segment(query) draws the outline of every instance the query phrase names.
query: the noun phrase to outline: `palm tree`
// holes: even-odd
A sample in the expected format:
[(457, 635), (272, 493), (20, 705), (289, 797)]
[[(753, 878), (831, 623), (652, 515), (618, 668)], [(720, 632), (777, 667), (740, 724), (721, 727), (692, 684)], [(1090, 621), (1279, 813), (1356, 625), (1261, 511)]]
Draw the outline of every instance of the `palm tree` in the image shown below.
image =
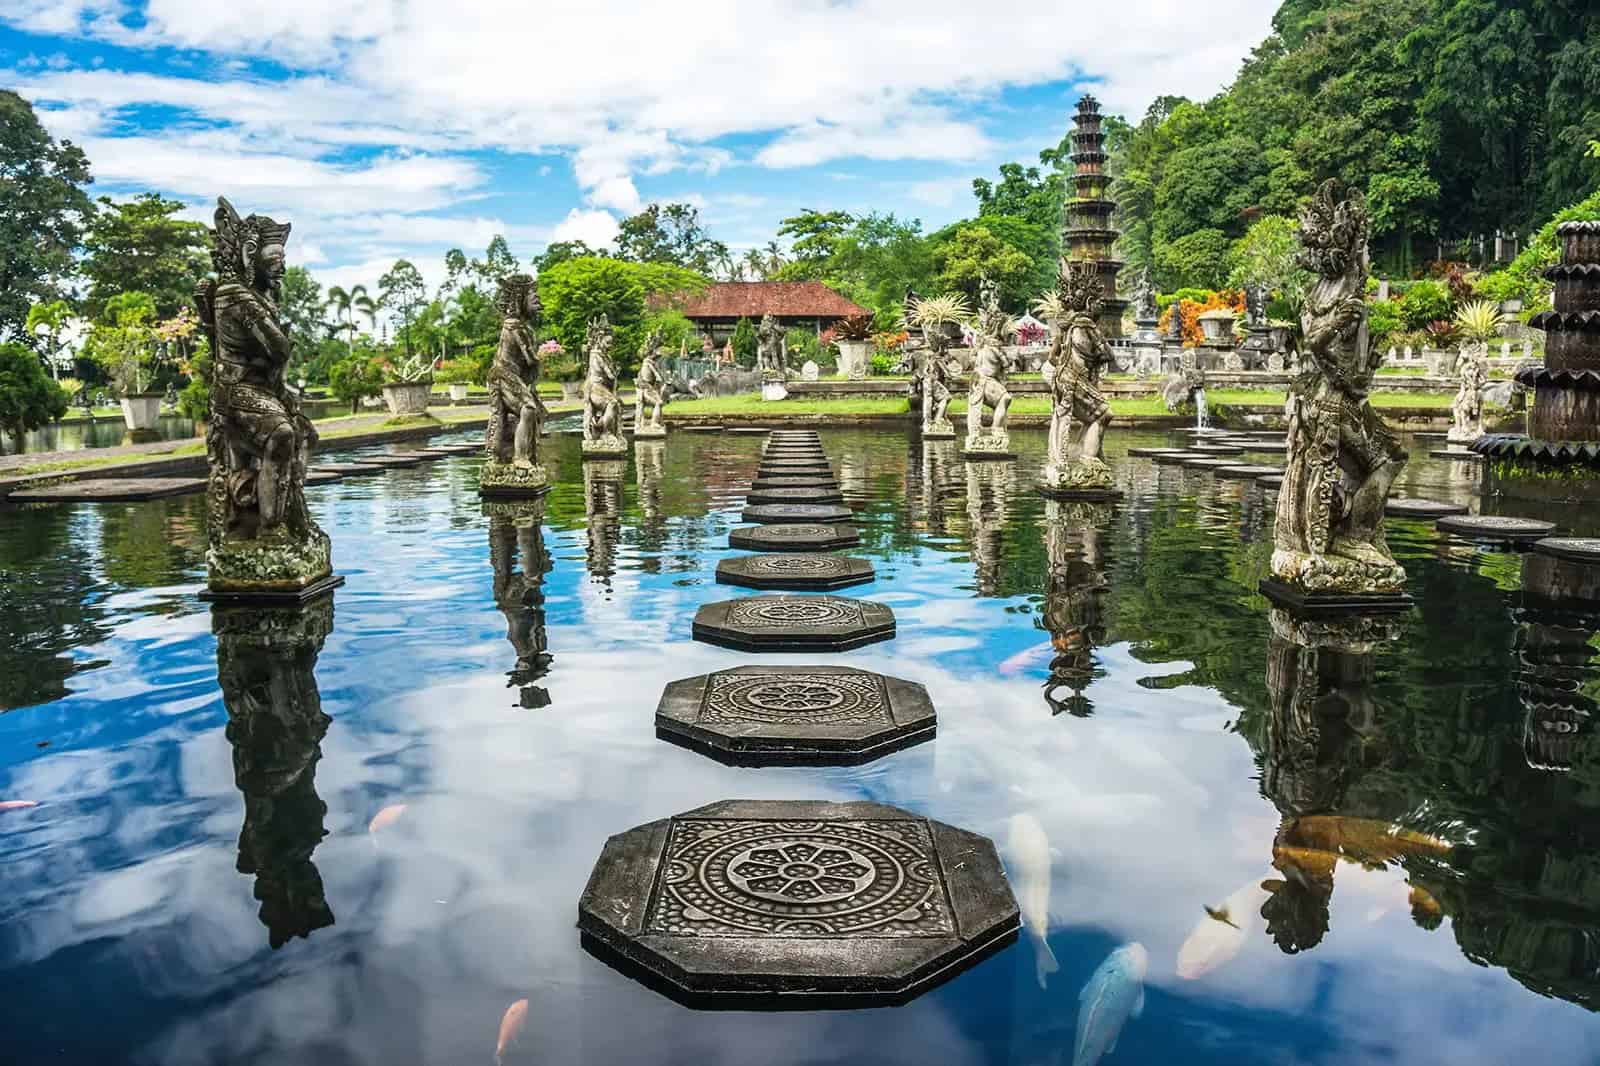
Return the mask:
[(368, 294), (366, 287), (360, 283), (347, 290), (339, 286), (331, 286), (327, 292), (327, 300), (324, 306), (333, 310), (336, 321), (344, 324), (340, 327), (347, 332), (347, 341), (350, 353), (353, 357), (353, 341), (355, 330), (354, 316), (357, 312), (367, 315), (375, 327), (376, 306)]

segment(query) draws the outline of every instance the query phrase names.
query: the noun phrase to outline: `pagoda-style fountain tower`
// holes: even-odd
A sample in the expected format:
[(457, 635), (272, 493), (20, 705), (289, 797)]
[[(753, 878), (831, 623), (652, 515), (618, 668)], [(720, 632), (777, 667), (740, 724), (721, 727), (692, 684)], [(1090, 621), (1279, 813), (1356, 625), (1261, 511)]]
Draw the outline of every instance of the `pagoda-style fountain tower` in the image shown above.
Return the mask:
[(1113, 246), (1119, 235), (1110, 222), (1117, 205), (1108, 197), (1111, 181), (1105, 170), (1106, 158), (1100, 104), (1092, 95), (1085, 95), (1078, 103), (1071, 135), (1074, 191), (1066, 204), (1066, 225), (1063, 235), (1065, 254), (1072, 259), (1098, 262), (1106, 297), (1099, 318), (1102, 333), (1108, 339), (1121, 338), (1123, 312), (1129, 301), (1117, 298), (1117, 276), (1124, 263), (1114, 257)]
[(1562, 252), (1561, 262), (1545, 272), (1554, 285), (1553, 309), (1534, 317), (1530, 324), (1546, 333), (1545, 366), (1519, 372), (1518, 382), (1535, 390), (1526, 435), (1493, 434), (1480, 437), (1470, 447), (1485, 456), (1484, 491), (1516, 498), (1558, 501), (1600, 502), (1600, 222), (1596, 221), (1567, 222), (1556, 229)]

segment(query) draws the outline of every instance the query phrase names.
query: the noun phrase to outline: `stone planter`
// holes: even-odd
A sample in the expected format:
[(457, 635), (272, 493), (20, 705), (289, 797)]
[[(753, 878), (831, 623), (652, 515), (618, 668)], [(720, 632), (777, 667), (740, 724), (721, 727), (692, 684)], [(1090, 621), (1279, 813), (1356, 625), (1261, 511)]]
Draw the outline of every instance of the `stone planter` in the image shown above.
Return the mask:
[(1422, 352), (1422, 358), (1430, 376), (1439, 377), (1449, 377), (1454, 375), (1458, 353), (1454, 351), (1424, 348)]
[(560, 382), (563, 401), (568, 402), (574, 402), (581, 399), (582, 382), (578, 381)]
[(866, 340), (841, 340), (835, 342), (839, 350), (839, 372), (851, 380), (863, 380), (867, 374), (872, 343)]
[(1221, 309), (1217, 309), (1198, 315), (1198, 321), (1207, 343), (1216, 346), (1220, 346), (1231, 343), (1234, 338), (1236, 318), (1233, 312)]
[(427, 411), (431, 395), (431, 382), (417, 382), (413, 383), (388, 383), (382, 386), (383, 398), (392, 415), (397, 416), (421, 415)]
[(160, 407), (163, 397), (162, 393), (140, 393), (127, 395), (119, 401), (127, 429), (131, 431), (153, 430), (159, 425)]
[(449, 394), (452, 403), (463, 403), (468, 399), (469, 385), (462, 383), (453, 383), (448, 386)]

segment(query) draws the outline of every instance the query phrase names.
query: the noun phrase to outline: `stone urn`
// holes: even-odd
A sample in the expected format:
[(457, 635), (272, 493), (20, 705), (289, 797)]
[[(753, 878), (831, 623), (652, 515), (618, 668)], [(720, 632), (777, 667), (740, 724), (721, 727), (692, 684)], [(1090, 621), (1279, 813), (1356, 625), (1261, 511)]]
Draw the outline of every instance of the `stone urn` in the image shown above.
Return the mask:
[(1457, 353), (1449, 350), (1424, 348), (1422, 352), (1422, 356), (1428, 375), (1436, 377), (1449, 377), (1454, 375), (1457, 359)]
[(560, 385), (564, 402), (576, 402), (582, 398), (582, 381), (562, 381)]
[(840, 340), (835, 342), (840, 352), (838, 363), (840, 372), (850, 380), (864, 380), (867, 375), (872, 342), (868, 340)]
[(431, 394), (431, 381), (385, 383), (382, 388), (383, 398), (392, 415), (397, 416), (421, 415), (427, 411)]
[(120, 404), (127, 429), (131, 431), (154, 430), (158, 425), (163, 394), (151, 392), (129, 394), (121, 398)]
[(457, 404), (465, 402), (468, 398), (469, 386), (464, 383), (453, 383), (448, 386), (450, 398), (452, 402)]
[(1198, 322), (1203, 332), (1205, 341), (1209, 346), (1220, 347), (1228, 346), (1233, 342), (1236, 319), (1235, 313), (1230, 310), (1218, 308), (1199, 315)]

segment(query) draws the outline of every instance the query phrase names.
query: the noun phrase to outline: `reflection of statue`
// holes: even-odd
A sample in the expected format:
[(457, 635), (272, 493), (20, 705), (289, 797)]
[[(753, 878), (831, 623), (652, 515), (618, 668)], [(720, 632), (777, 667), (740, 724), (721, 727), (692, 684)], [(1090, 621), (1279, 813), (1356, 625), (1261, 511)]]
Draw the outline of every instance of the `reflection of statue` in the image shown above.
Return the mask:
[[(974, 321), (976, 333), (974, 361), (974, 380), (967, 398), (967, 434), (962, 454), (970, 458), (1011, 458), (1007, 428), (1007, 414), (1012, 395), (1005, 386), (1006, 362), (1002, 347), (1009, 320), (1000, 308), (994, 289), (984, 280), (984, 301)], [(993, 412), (988, 433), (984, 432), (983, 411), (986, 406)]]
[(1102, 456), (1103, 435), (1111, 420), (1111, 409), (1098, 387), (1100, 370), (1110, 356), (1109, 346), (1101, 333), (1097, 320), (1103, 305), (1103, 289), (1098, 266), (1092, 262), (1062, 260), (1058, 287), (1063, 307), (1070, 316), (1057, 331), (1050, 356), (1052, 409), (1047, 456), (1040, 490), (1056, 495), (1105, 496), (1115, 492), (1112, 475)]
[[(665, 379), (658, 365), (660, 339), (657, 331), (651, 330), (645, 339), (640, 367), (635, 377), (636, 403), (634, 426), (635, 439), (642, 437), (662, 437), (667, 434), (662, 420), (662, 408), (664, 401)], [(646, 413), (647, 408), (651, 411), (647, 420)]]
[(920, 494), (911, 496), (911, 503), (920, 500), (920, 510), (914, 513), (914, 520), (929, 532), (944, 533), (951, 508), (948, 502), (952, 496), (965, 497), (965, 486), (959, 475), (953, 474), (958, 457), (955, 446), (952, 442), (935, 438), (924, 440), (921, 445), (920, 482)]
[(480, 475), (480, 489), (487, 494), (541, 493), (547, 489), (550, 477), (538, 461), (538, 447), (545, 409), (536, 392), (540, 368), (533, 328), (541, 309), (533, 277), (520, 273), (500, 280), (496, 303), (502, 316), (498, 347), (488, 375), (490, 409), (485, 438), (487, 457)]
[(641, 563), (646, 572), (659, 573), (662, 561), (660, 551), (665, 543), (665, 519), (662, 503), (663, 472), (666, 444), (660, 440), (636, 441), (634, 455), (640, 516), (639, 533), (639, 544), (646, 554)]
[(1459, 375), (1459, 388), (1452, 405), (1453, 425), (1446, 436), (1449, 443), (1470, 443), (1483, 434), (1482, 419), (1482, 392), (1488, 381), (1484, 360), (1487, 347), (1471, 345), (1463, 349), (1458, 363)]
[(612, 358), (613, 332), (606, 316), (602, 314), (588, 324), (585, 346), (588, 360), (587, 376), (583, 385), (584, 416), (582, 450), (585, 457), (616, 458), (626, 454), (626, 445), (620, 434), (620, 402), (617, 395), (617, 373)]
[(314, 671), (318, 654), (333, 624), (333, 605), (328, 599), (302, 607), (214, 606), (211, 625), (217, 640), (218, 678), (228, 719), (225, 733), (233, 751), (235, 783), (244, 798), (244, 819), (239, 839), (237, 870), (255, 876), (254, 894), (273, 949), (335, 922), (311, 855), (326, 833), (323, 823), (327, 808), (314, 789), (321, 740), (332, 719), (322, 711)]
[(284, 250), (291, 226), (254, 213), (241, 219), (226, 199), (218, 197), (212, 255), (216, 277), (197, 286), (196, 302), (215, 357), (206, 447), (208, 458), (208, 597), (218, 599), (245, 596), (299, 600), (342, 582), (331, 575), (330, 540), (309, 516), (303, 492), (308, 454), (317, 441), (317, 432), (301, 412), (297, 395), (287, 387), (283, 374), (293, 352), (276, 303), (285, 269)]
[(1076, 717), (1089, 717), (1094, 708), (1083, 692), (1094, 677), (1093, 649), (1104, 640), (1103, 607), (1108, 588), (1104, 579), (1100, 548), (1100, 528), (1107, 516), (1107, 505), (1051, 500), (1046, 503), (1044, 538), (1048, 567), (1042, 621), (1050, 636), (1053, 653), (1043, 695), (1055, 714), (1066, 712)]
[(587, 523), (587, 568), (592, 579), (608, 587), (615, 572), (615, 554), (620, 535), (623, 463), (613, 461), (586, 464), (584, 468), (585, 509)]
[(516, 653), (515, 667), (508, 674), (510, 686), (519, 688), (519, 704), (526, 708), (548, 707), (550, 699), (547, 689), (533, 684), (548, 674), (553, 658), (548, 652), (544, 609), (543, 578), (552, 568), (542, 535), (543, 499), (486, 502), (484, 509), (489, 518), (489, 549), (495, 603), (506, 619), (508, 639)]
[(1005, 532), (1008, 519), (1008, 505), (1014, 486), (1015, 473), (1011, 466), (1003, 464), (967, 464), (965, 469), (967, 517), (971, 556), (980, 597), (1002, 595), (1000, 576)]
[(1523, 747), (1526, 764), (1537, 770), (1562, 773), (1571, 772), (1578, 748), (1592, 732), (1597, 713), (1594, 656), (1600, 641), (1600, 564), (1553, 557), (1536, 551), (1522, 557), (1522, 602), (1515, 614), (1518, 625), (1516, 641), (1518, 697), (1524, 708)]
[(781, 379), (787, 377), (784, 353), (784, 331), (774, 316), (766, 313), (761, 320), (757, 330), (758, 352), (757, 368), (764, 377), (769, 376)]
[(1371, 221), (1362, 195), (1354, 190), (1342, 200), (1338, 181), (1323, 184), (1301, 217), (1302, 264), (1318, 275), (1306, 299), (1302, 323), (1309, 369), (1295, 381), (1291, 395), (1288, 462), (1279, 494), (1272, 576), (1303, 595), (1360, 595), (1400, 599), (1406, 575), (1387, 549), (1382, 525), (1389, 488), (1407, 458), (1398, 440), (1367, 400), (1378, 359), (1369, 342), (1364, 286), (1368, 272), (1367, 239)]
[(922, 437), (932, 439), (954, 439), (955, 431), (946, 414), (952, 395), (951, 383), (955, 371), (950, 364), (948, 352), (948, 336), (942, 324), (922, 330), (926, 347), (921, 369)]

